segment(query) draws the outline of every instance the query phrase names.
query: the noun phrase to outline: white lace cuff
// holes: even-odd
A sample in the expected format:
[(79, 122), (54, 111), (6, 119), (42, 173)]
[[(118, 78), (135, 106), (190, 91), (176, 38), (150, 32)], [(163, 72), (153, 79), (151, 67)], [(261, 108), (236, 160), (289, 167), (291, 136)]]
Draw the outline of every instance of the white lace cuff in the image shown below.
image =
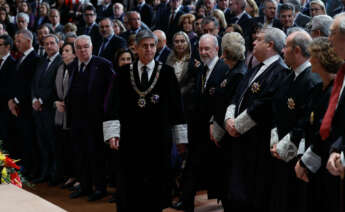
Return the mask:
[(255, 121), (251, 118), (247, 112), (247, 110), (244, 110), (235, 120), (235, 128), (240, 134), (244, 134), (245, 133), (249, 130), (256, 125)]
[(342, 166), (345, 167), (345, 161), (344, 152), (342, 151), (341, 153), (341, 157), (340, 158)]
[(187, 124), (181, 124), (179, 125), (174, 125), (172, 128), (172, 133), (173, 143), (174, 141), (177, 145), (178, 144), (188, 143), (188, 133)]
[(222, 139), (226, 132), (215, 120), (213, 123), (213, 138), (218, 142), (222, 140), (220, 139)]
[(295, 157), (296, 157), (297, 153), (297, 148), (294, 143), (291, 142), (290, 133), (283, 137), (279, 142), (277, 145), (277, 153), (279, 154), (280, 158), (286, 162), (288, 162)]
[(313, 152), (311, 148), (309, 147), (305, 153), (303, 155), (301, 159), (304, 164), (311, 172), (316, 173), (317, 171), (321, 166), (321, 157), (317, 155), (317, 154)]
[(120, 121), (118, 120), (109, 120), (111, 121), (107, 121), (103, 122), (103, 127), (104, 141), (107, 141), (112, 138), (116, 137), (120, 138)]
[(276, 145), (279, 141), (279, 137), (277, 132), (277, 128), (273, 128), (271, 131), (270, 146), (271, 149), (275, 143)]
[(232, 104), (228, 106), (227, 109), (225, 116), (225, 120), (224, 118), (225, 121), (229, 119), (234, 119), (235, 115), (235, 111), (236, 107), (234, 104)]
[(306, 139), (302, 138), (299, 144), (298, 151), (297, 150), (297, 155), (301, 155), (304, 154), (305, 150), (305, 140)]

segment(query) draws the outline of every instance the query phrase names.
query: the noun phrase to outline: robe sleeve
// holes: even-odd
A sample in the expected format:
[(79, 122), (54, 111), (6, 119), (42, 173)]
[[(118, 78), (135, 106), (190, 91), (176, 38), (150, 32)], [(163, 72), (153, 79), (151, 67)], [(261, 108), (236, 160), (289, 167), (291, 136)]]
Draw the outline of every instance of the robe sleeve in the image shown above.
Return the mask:
[(104, 141), (106, 142), (110, 139), (116, 137), (120, 138), (120, 130), (119, 109), (119, 102), (120, 104), (119, 98), (120, 100), (119, 93), (119, 76), (118, 74), (114, 74), (112, 78), (112, 82), (109, 88), (108, 93), (106, 96), (105, 101), (105, 105), (104, 109), (105, 113), (103, 124), (103, 129)]
[(166, 66), (161, 69), (165, 68), (167, 72), (167, 81), (170, 85), (168, 86), (169, 100), (170, 113), (170, 117), (172, 136), (173, 141), (177, 144), (188, 143), (188, 132), (187, 125), (185, 119), (182, 98), (179, 85), (176, 77), (172, 68)]

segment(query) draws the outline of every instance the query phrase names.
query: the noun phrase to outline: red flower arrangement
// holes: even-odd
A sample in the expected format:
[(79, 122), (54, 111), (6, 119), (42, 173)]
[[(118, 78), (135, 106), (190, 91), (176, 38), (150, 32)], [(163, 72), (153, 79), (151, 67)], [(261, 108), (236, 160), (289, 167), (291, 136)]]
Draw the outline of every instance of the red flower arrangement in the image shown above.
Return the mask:
[(11, 184), (15, 185), (21, 188), (22, 188), (22, 183), (24, 180), (24, 179), (21, 175), (20, 170), (19, 172), (20, 168), (16, 163), (17, 161), (12, 159), (6, 154), (1, 150), (1, 140), (0, 143), (0, 175), (1, 179), (0, 183)]

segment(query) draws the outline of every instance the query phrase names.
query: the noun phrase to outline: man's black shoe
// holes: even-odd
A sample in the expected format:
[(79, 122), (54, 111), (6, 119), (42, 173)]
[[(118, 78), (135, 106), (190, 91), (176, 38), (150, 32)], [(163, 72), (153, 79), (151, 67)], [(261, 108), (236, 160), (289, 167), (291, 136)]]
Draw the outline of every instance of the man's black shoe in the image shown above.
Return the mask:
[(77, 190), (75, 190), (75, 191), (71, 193), (69, 197), (72, 199), (78, 198), (84, 196), (88, 195), (87, 194), (87, 192), (82, 191), (84, 190), (79, 189)]
[(117, 203), (118, 202), (118, 198), (114, 195), (112, 195), (112, 197), (107, 201), (110, 203)]
[(105, 191), (96, 190), (96, 191), (88, 196), (88, 201), (94, 201), (99, 200), (106, 196), (107, 194), (107, 192)]
[(43, 183), (47, 181), (47, 178), (41, 177), (39, 178), (34, 179), (30, 182), (33, 184), (38, 184)]

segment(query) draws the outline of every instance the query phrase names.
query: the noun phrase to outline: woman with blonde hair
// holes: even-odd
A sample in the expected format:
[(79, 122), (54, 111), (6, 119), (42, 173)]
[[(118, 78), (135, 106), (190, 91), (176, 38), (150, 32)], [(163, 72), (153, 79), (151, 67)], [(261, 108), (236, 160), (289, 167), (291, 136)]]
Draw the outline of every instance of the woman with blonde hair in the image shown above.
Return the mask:
[(180, 16), (179, 21), (179, 25), (183, 32), (185, 32), (188, 36), (191, 41), (193, 39), (198, 36), (197, 35), (193, 30), (193, 24), (195, 20), (196, 19), (194, 15), (190, 13), (188, 13)]
[(214, 9), (213, 11), (213, 15), (217, 20), (218, 18), (219, 25), (220, 23), (220, 28), (219, 35), (222, 35), (227, 27), (227, 23), (225, 17), (224, 12), (218, 9)]
[(258, 17), (259, 15), (259, 9), (255, 1), (256, 0), (246, 0), (247, 4), (246, 5), (245, 11), (246, 9), (246, 11), (250, 16), (254, 18), (254, 17)]
[(115, 34), (118, 35), (119, 35), (124, 32), (126, 31), (126, 29), (124, 25), (120, 20), (116, 19), (115, 18), (112, 22), (113, 29)]

